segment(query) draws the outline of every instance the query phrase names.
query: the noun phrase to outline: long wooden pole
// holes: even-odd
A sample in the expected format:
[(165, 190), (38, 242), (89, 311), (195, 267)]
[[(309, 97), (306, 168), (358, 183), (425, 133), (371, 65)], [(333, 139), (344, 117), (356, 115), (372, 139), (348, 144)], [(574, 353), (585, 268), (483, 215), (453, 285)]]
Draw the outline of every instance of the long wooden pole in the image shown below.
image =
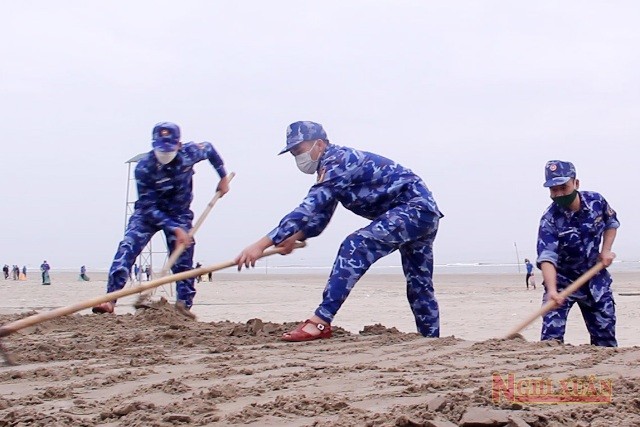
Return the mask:
[[(114, 300), (160, 286), (167, 283), (192, 278), (201, 275), (238, 265), (233, 260), (225, 262), (162, 277), (151, 281), (139, 286), (131, 287), (112, 292), (81, 302), (64, 307), (57, 308), (50, 311), (36, 314), (10, 323), (0, 327), (0, 338), (7, 336), (21, 329), (38, 324), (45, 321), (77, 312), (105, 302)], [(282, 253), (283, 249), (279, 248), (275, 248), (264, 251), (260, 258), (266, 257), (272, 255)], [(307, 245), (303, 242), (297, 242), (294, 247), (297, 249)]]
[[(570, 285), (559, 293), (559, 296), (565, 299), (586, 283), (601, 270), (605, 267), (602, 262), (598, 262), (583, 274)], [(542, 307), (528, 317), (508, 333), (505, 337), (506, 339), (510, 339), (516, 336), (517, 334), (528, 326), (539, 317), (542, 316), (551, 310), (557, 307), (556, 301), (549, 299)]]

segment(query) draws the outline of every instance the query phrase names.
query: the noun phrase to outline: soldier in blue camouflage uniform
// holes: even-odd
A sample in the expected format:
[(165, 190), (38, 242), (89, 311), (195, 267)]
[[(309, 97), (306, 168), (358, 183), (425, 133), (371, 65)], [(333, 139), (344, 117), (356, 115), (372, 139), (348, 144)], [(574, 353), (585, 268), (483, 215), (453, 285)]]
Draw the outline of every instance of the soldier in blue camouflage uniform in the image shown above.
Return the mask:
[(356, 214), (372, 221), (369, 225), (352, 233), (342, 243), (323, 294), (323, 300), (313, 316), (282, 338), (286, 341), (304, 341), (331, 337), (331, 322), (353, 287), (374, 262), (396, 250), (400, 252), (407, 285), (407, 295), (419, 332), (426, 337), (439, 337), (439, 311), (432, 280), (433, 264), (432, 246), (436, 235), (441, 214), (431, 193), (421, 178), (408, 169), (382, 156), (330, 143), (322, 126), (312, 121), (294, 122), (288, 127), (286, 146), (279, 154), (291, 151), (299, 169), (306, 174), (317, 174), (317, 180), (300, 205), (282, 219), (277, 227), (260, 240), (244, 249), (236, 259), (239, 268), (252, 266), (265, 249), (272, 245), (283, 247), (289, 253), (295, 241), (318, 236), (326, 227), (339, 203)]
[(615, 212), (598, 192), (578, 191), (579, 185), (574, 165), (569, 162), (553, 160), (546, 163), (544, 187), (549, 187), (553, 202), (544, 213), (540, 223), (537, 246), (538, 257), (537, 265), (541, 268), (545, 287), (543, 303), (551, 299), (556, 302), (556, 307), (544, 316), (541, 336), (541, 340), (556, 340), (563, 342), (568, 313), (574, 303), (578, 303), (591, 338), (591, 345), (617, 347), (615, 332), (616, 317), (614, 300), (611, 289), (612, 278), (605, 267), (586, 284), (565, 300), (559, 296), (558, 291), (564, 289), (600, 260), (607, 268), (612, 263), (615, 255), (611, 250), (619, 225)]
[[(138, 194), (134, 212), (129, 221), (124, 239), (120, 243), (109, 272), (107, 287), (107, 292), (117, 291), (124, 287), (136, 258), (147, 244), (155, 233), (162, 230), (167, 240), (168, 249), (172, 252), (179, 243), (187, 246), (172, 268), (173, 274), (192, 269), (194, 246), (187, 233), (192, 228), (193, 212), (189, 209), (193, 198), (192, 187), (193, 168), (196, 163), (207, 159), (213, 166), (221, 179), (216, 189), (224, 195), (229, 190), (227, 174), (222, 159), (210, 142), (196, 143), (190, 142), (183, 145), (180, 141), (180, 129), (175, 123), (163, 122), (155, 126), (152, 133), (153, 141), (153, 150), (140, 160), (136, 167), (135, 172)], [(176, 305), (182, 312), (191, 308), (196, 291), (192, 278), (176, 282), (177, 301)], [(96, 313), (113, 313), (115, 301), (100, 304), (92, 309)]]

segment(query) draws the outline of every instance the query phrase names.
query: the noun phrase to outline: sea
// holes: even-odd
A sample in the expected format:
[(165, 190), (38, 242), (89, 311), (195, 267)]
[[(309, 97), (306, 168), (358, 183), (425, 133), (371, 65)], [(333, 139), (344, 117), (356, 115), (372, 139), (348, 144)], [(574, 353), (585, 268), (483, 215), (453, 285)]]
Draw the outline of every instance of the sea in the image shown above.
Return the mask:
[[(472, 263), (451, 263), (435, 264), (434, 269), (435, 274), (525, 274), (525, 264), (508, 263), (470, 262)], [(306, 265), (302, 263), (274, 265), (259, 261), (255, 268), (246, 270), (244, 274), (328, 274), (331, 270), (331, 265), (318, 266)], [(640, 261), (620, 261), (616, 260), (608, 269), (611, 273), (620, 272), (640, 272)], [(369, 270), (369, 274), (403, 274), (402, 267), (398, 265), (373, 265)], [(71, 273), (78, 272), (78, 268), (60, 268), (52, 269), (52, 273), (59, 272)], [(95, 273), (108, 273), (108, 268), (88, 268), (88, 274)], [(154, 266), (153, 271), (157, 272), (161, 269)], [(208, 263), (202, 266), (207, 267)], [(226, 270), (231, 271), (231, 267)]]
[[(523, 274), (526, 272), (524, 264), (508, 263), (488, 263), (479, 262), (475, 263), (458, 263), (434, 264), (434, 272), (438, 274)], [(331, 266), (279, 265), (281, 266), (256, 267), (253, 271), (257, 273), (264, 274), (274, 273), (279, 274), (308, 274), (310, 273), (327, 274), (331, 271)], [(613, 273), (617, 271), (624, 272), (640, 272), (640, 261), (616, 261), (607, 269)], [(369, 269), (369, 273), (380, 274), (403, 274), (401, 265), (390, 265), (378, 266), (374, 265)]]

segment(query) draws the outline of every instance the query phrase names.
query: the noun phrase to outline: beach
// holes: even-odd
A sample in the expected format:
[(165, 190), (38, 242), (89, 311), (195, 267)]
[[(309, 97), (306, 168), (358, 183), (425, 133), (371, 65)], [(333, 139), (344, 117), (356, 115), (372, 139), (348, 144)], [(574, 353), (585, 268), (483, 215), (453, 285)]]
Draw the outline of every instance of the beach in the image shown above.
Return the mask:
[[(406, 300), (404, 277), (398, 274), (367, 274), (357, 285), (333, 322), (334, 338), (298, 344), (279, 341), (280, 335), (311, 315), (320, 300), (326, 278), (324, 274), (260, 274), (225, 270), (200, 283), (193, 310), (199, 321), (189, 321), (170, 306), (175, 294), (168, 285), (158, 288), (153, 300), (167, 299), (170, 303), (157, 302), (152, 309), (134, 311), (135, 295), (119, 300), (115, 315), (92, 315), (88, 310), (30, 327), (1, 339), (18, 365), (0, 367), (0, 426), (29, 425), (104, 426), (191, 425), (350, 426), (354, 425), (387, 426), (508, 425), (519, 426), (640, 425), (640, 311), (639, 272), (613, 272), (619, 349), (588, 346), (588, 335), (578, 307), (572, 308), (564, 344), (539, 341), (539, 319), (514, 339), (503, 339), (506, 333), (541, 306), (542, 289), (526, 290), (523, 274), (436, 274), (434, 279), (441, 312), (441, 339), (427, 339), (416, 334), (414, 320)], [(40, 286), (38, 274), (30, 274), (27, 281), (0, 280), (0, 319), (3, 325), (25, 316), (101, 296), (105, 289), (106, 273), (89, 272), (90, 282), (77, 281), (77, 274), (51, 272), (52, 286)], [(560, 391), (569, 381), (599, 393), (564, 395), (565, 403), (524, 401), (502, 395), (495, 399), (496, 379), (506, 379), (510, 373), (516, 379), (543, 379)], [(590, 402), (595, 395), (607, 401)]]

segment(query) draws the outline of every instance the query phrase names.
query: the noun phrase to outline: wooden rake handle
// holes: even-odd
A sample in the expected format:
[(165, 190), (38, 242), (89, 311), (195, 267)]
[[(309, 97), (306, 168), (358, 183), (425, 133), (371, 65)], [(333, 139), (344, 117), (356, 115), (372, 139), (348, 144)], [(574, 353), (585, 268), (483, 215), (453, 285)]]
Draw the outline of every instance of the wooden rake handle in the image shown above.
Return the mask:
[[(90, 308), (99, 304), (117, 299), (176, 281), (183, 280), (195, 277), (212, 272), (238, 265), (233, 261), (225, 262), (166, 276), (153, 280), (142, 285), (126, 288), (68, 306), (54, 309), (50, 311), (36, 314), (10, 323), (0, 327), (0, 338), (7, 336), (21, 329), (38, 324), (42, 322), (77, 312), (84, 309)], [(260, 258), (282, 253), (283, 248), (275, 248), (264, 251)], [(297, 242), (294, 246), (295, 250), (306, 246), (306, 242)]]
[[(602, 262), (598, 262), (583, 274), (570, 285), (558, 294), (559, 296), (566, 299), (567, 298), (587, 282), (601, 270), (605, 267)], [(544, 315), (551, 310), (557, 307), (556, 301), (549, 299), (543, 306), (510, 331), (504, 338), (508, 339), (512, 338), (528, 326), (539, 317)]]
[[(222, 196), (221, 192), (218, 190), (194, 225), (188, 233), (189, 238), (192, 238), (201, 226), (217, 202)], [(181, 244), (176, 247), (163, 267), (161, 271), (161, 276), (166, 275), (187, 247), (183, 244)], [(228, 176), (229, 178), (229, 183), (235, 177), (235, 173), (231, 172)]]

